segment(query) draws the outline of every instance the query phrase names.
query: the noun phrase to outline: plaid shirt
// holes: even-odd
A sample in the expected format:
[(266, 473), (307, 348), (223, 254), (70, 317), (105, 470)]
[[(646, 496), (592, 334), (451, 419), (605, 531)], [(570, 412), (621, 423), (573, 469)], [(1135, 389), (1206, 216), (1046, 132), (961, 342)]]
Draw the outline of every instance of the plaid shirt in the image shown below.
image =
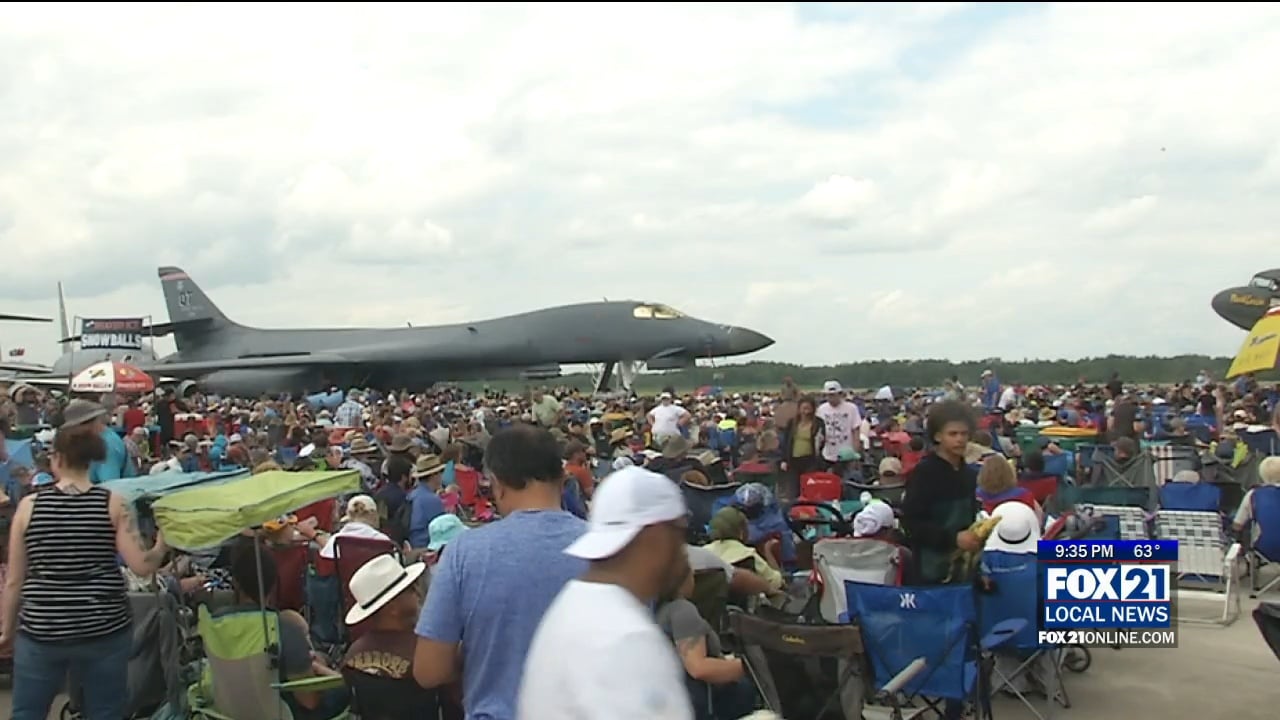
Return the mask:
[(335, 424), (339, 427), (357, 428), (363, 426), (363, 409), (360, 404), (352, 400), (346, 400), (337, 409), (335, 413)]

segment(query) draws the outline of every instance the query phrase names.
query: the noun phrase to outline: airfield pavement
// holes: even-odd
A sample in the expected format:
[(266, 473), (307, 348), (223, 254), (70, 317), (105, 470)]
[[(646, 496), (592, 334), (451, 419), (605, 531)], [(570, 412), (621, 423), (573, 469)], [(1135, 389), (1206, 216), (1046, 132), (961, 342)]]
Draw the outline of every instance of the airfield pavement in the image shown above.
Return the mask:
[[(1066, 686), (1073, 707), (1067, 709), (1055, 708), (1055, 717), (1101, 720), (1275, 720), (1280, 702), (1280, 662), (1263, 641), (1249, 613), (1257, 603), (1245, 597), (1241, 618), (1227, 628), (1181, 624), (1178, 648), (1165, 650), (1093, 649), (1093, 665), (1084, 675), (1066, 674)], [(1035, 717), (1014, 698), (997, 698), (993, 713), (1001, 720), (1023, 720)], [(0, 718), (11, 718), (9, 681), (6, 677), (0, 690)], [(1216, 608), (1197, 600), (1181, 600), (1179, 611), (1184, 614), (1201, 610), (1209, 614)], [(55, 720), (64, 698), (59, 697), (48, 718)], [(1280, 602), (1280, 594), (1269, 592), (1267, 599)]]

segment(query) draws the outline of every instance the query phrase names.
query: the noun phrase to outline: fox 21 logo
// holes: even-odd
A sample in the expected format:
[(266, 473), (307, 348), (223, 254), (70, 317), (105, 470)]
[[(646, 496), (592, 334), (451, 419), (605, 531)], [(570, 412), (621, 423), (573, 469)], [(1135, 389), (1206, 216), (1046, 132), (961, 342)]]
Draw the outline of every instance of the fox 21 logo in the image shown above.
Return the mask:
[(1121, 565), (1099, 567), (1049, 567), (1046, 572), (1046, 601), (1058, 601), (1169, 602), (1171, 593), (1170, 568), (1164, 565)]

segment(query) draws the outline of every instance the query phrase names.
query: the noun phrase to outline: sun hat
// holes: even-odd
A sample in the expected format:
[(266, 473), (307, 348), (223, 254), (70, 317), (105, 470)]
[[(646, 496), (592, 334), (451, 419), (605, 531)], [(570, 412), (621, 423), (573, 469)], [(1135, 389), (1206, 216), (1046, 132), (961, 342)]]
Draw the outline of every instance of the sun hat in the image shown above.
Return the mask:
[(890, 528), (894, 527), (895, 517), (892, 507), (886, 503), (873, 500), (855, 515), (853, 519), (854, 538), (873, 536), (885, 528)]
[(455, 540), (469, 529), (459, 517), (450, 513), (446, 513), (436, 517), (429, 523), (428, 530), (429, 541), (427, 549), (433, 552), (437, 552)]
[(1000, 517), (999, 521), (985, 544), (985, 550), (999, 551), (1018, 554), (1036, 553), (1040, 536), (1040, 524), (1033, 509), (1025, 503), (1014, 501), (1006, 501), (995, 508), (991, 517)]
[(349, 452), (352, 455), (361, 455), (376, 452), (377, 448), (372, 445), (367, 439), (361, 436), (357, 436), (350, 441)]
[(411, 472), (411, 477), (416, 479), (426, 477), (441, 472), (445, 469), (445, 464), (441, 462), (440, 458), (433, 454), (425, 454), (417, 458)]
[(101, 404), (82, 399), (73, 399), (64, 410), (62, 427), (72, 427), (86, 424), (106, 415), (108, 411)]
[(684, 518), (688, 512), (683, 496), (676, 484), (666, 477), (640, 467), (630, 467), (613, 473), (603, 480), (594, 496), (588, 520), (588, 531), (564, 551), (568, 555), (588, 560), (600, 560), (615, 556), (629, 545), (644, 528)]
[(370, 617), (405, 590), (413, 585), (427, 568), (422, 562), (405, 567), (392, 555), (384, 554), (372, 558), (356, 571), (349, 582), (349, 589), (355, 602), (344, 618), (347, 625), (356, 625)]

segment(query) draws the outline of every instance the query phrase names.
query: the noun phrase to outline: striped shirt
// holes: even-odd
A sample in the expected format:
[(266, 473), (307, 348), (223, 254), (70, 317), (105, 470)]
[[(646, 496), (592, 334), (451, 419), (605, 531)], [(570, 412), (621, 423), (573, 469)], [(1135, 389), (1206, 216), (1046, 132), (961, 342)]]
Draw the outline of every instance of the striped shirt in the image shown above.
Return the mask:
[(81, 494), (69, 494), (55, 486), (36, 495), (25, 537), (28, 570), (22, 589), (20, 629), (34, 640), (42, 642), (78, 642), (109, 635), (127, 628), (132, 620), (127, 597), (125, 580), (117, 562), (116, 533), (110, 514), (110, 490), (96, 486)]

